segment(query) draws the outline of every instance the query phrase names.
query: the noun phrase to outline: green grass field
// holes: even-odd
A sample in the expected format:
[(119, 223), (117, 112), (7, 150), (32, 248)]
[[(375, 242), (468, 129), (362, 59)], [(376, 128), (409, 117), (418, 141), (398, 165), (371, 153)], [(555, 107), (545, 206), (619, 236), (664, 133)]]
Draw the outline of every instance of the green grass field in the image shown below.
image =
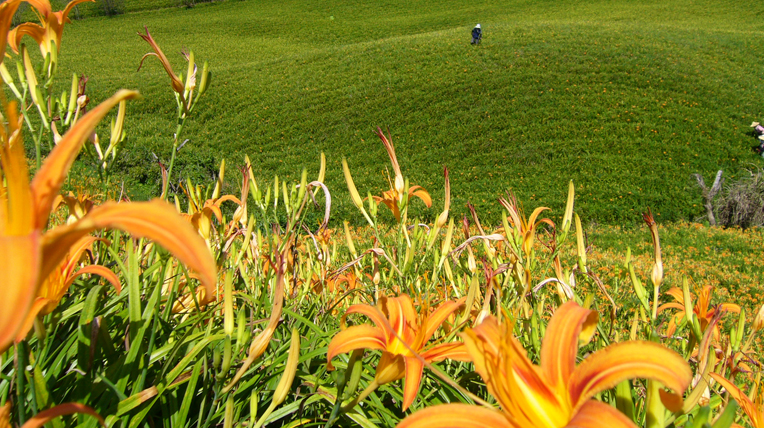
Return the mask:
[[(436, 204), (430, 211), (418, 206), (414, 213), (432, 221), (442, 207), (443, 165), (450, 167), (455, 213), (466, 212), (465, 203), (472, 202), (487, 222), (496, 224), (500, 207), (495, 200), (510, 188), (529, 210), (543, 202), (561, 216), (568, 179), (576, 183), (578, 211), (586, 221), (608, 224), (637, 224), (640, 212), (651, 206), (659, 222), (699, 218), (704, 212), (691, 173), (701, 172), (708, 178), (720, 168), (731, 177), (761, 160), (751, 150), (750, 122), (764, 118), (761, 100), (763, 59), (757, 48), (764, 43), (764, 7), (759, 2), (663, 1), (524, 1), (504, 2), (472, 1), (308, 2), (301, 0), (271, 2), (231, 0), (186, 8), (167, 8), (104, 18), (87, 18), (67, 26), (63, 46), (60, 90), (68, 90), (71, 72), (88, 74), (91, 98), (98, 102), (120, 88), (140, 89), (145, 99), (130, 103), (127, 126), (128, 139), (119, 168), (133, 196), (140, 199), (159, 194), (159, 171), (152, 154), (169, 160), (175, 112), (169, 81), (159, 63), (150, 58), (140, 72), (135, 71), (142, 55), (150, 49), (136, 34), (146, 24), (179, 73), (185, 69), (179, 50), (192, 49), (198, 61), (209, 60), (213, 74), (212, 86), (184, 128), (184, 137), (191, 140), (179, 154), (177, 176), (210, 181), (223, 157), (234, 166), (248, 153), (255, 164), (257, 179), (271, 180), (274, 174), (295, 180), (304, 166), (314, 176), (322, 150), (330, 160), (326, 180), (335, 198), (334, 220), (349, 217), (352, 209), (340, 167), (341, 157), (346, 155), (360, 192), (377, 194), (386, 188), (387, 155), (372, 131), (378, 126), (390, 128), (405, 175), (431, 192)], [(480, 21), (486, 34), (480, 47), (469, 46), (469, 30)]]

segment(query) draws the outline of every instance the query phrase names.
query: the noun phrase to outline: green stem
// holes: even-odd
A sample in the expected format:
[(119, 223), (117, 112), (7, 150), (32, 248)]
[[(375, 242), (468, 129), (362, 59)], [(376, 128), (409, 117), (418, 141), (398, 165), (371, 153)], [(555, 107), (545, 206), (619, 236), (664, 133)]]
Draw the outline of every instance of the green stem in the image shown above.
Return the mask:
[(21, 341), (16, 347), (16, 381), (17, 405), (18, 421), (20, 426), (23, 426), (26, 421), (25, 416), (25, 401), (26, 396), (25, 389), (25, 368), (27, 364), (27, 354), (26, 341)]
[(171, 181), (171, 177), (178, 148), (179, 136), (184, 124), (185, 120), (185, 116), (178, 117), (179, 118), (174, 137), (171, 159), (168, 169), (167, 182), (168, 180), (168, 190), (165, 194), (164, 197), (165, 201), (169, 193), (169, 184)]
[(256, 424), (255, 423), (254, 428), (260, 428), (265, 422), (267, 418), (273, 411), (276, 407), (276, 403), (272, 401), (270, 405), (265, 412), (258, 420)]
[(646, 428), (664, 428), (664, 417), (665, 411), (663, 405), (660, 400), (659, 392), (661, 388), (661, 384), (659, 382), (652, 380), (648, 380), (647, 387), (647, 391), (646, 404), (647, 408), (646, 421)]
[(380, 386), (375, 379), (353, 400), (353, 401), (344, 406), (340, 407), (341, 401), (341, 393), (339, 388), (334, 408), (324, 428), (330, 428), (339, 417), (340, 414), (344, 414), (348, 412), (366, 398)]
[(355, 399), (346, 405), (341, 408), (341, 413), (347, 413), (366, 398), (380, 386), (375, 379), (355, 398)]

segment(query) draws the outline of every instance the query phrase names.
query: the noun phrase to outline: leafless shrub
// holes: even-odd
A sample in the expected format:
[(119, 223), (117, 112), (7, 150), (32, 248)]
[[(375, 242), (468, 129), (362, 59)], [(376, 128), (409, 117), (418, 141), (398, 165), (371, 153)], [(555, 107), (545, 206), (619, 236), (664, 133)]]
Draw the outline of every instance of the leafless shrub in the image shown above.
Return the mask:
[(713, 213), (718, 224), (726, 227), (735, 226), (746, 228), (764, 225), (764, 169), (759, 167), (747, 171), (748, 174), (735, 181), (729, 181), (716, 198), (710, 201), (713, 207)]

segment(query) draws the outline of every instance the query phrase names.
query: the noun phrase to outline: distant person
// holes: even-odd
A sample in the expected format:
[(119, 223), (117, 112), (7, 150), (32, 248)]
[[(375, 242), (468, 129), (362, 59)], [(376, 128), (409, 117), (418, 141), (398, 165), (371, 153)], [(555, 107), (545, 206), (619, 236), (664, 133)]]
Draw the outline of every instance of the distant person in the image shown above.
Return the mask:
[(758, 146), (754, 146), (754, 151), (756, 152), (763, 157), (764, 157), (764, 135), (757, 136), (760, 141), (760, 143)]
[(480, 43), (482, 38), (482, 33), (481, 24), (477, 24), (472, 30), (472, 39), (471, 44), (475, 45)]

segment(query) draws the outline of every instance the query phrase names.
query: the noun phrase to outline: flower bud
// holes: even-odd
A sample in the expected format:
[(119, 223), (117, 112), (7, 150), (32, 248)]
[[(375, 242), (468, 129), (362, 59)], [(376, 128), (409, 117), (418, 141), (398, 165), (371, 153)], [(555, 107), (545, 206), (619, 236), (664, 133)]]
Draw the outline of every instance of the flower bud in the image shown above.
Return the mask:
[(753, 321), (752, 327), (754, 332), (758, 332), (764, 329), (764, 305), (762, 305), (758, 312)]
[(353, 203), (360, 209), (363, 210), (363, 202), (361, 198), (353, 181), (348, 165), (347, 161), (344, 157), (342, 160), (343, 172), (344, 173), (348, 188), (350, 192)]
[(287, 360), (285, 370), (274, 393), (273, 403), (280, 404), (285, 400), (290, 389), (295, 376), (299, 360), (300, 342), (300, 336), (297, 329), (292, 329), (292, 333), (288, 359)]

